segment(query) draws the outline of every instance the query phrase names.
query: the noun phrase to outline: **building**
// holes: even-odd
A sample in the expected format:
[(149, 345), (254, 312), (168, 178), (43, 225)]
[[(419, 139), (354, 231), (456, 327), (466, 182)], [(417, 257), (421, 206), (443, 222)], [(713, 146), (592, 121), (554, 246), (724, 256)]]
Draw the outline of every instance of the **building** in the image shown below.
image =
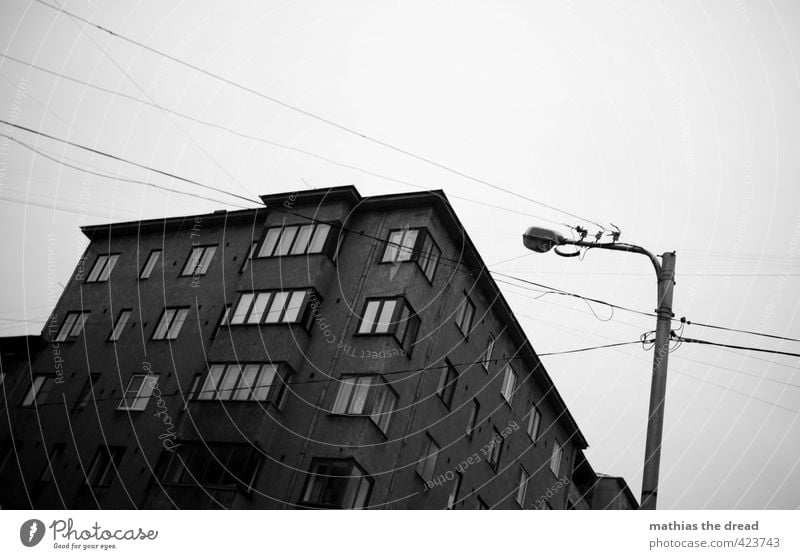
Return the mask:
[(42, 349), (4, 378), (4, 405), (11, 420), (0, 427), (0, 505), (6, 508), (476, 508), (567, 508), (575, 464), (588, 444), (442, 191), (362, 197), (353, 186), (263, 196), (264, 207), (202, 215), (83, 227), (90, 242), (41, 335)]

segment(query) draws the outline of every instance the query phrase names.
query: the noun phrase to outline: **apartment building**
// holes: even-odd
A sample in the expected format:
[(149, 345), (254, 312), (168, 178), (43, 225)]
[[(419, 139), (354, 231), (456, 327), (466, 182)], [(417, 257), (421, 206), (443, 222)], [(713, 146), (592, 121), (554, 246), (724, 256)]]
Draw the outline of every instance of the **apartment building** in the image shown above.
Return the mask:
[(363, 197), (351, 186), (261, 196), (264, 207), (202, 215), (82, 227), (89, 243), (47, 324), (21, 360), (0, 344), (4, 421), (0, 429), (0, 503), (5, 508), (240, 508), (573, 509), (588, 485), (585, 470), (579, 486), (573, 480), (586, 440), (442, 191)]

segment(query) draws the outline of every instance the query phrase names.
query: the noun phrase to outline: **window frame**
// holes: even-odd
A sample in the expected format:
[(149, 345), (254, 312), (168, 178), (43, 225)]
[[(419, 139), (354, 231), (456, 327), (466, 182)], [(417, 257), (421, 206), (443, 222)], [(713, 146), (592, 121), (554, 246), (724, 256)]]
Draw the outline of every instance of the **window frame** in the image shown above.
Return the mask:
[(502, 455), (503, 447), (505, 440), (500, 433), (497, 427), (493, 427), (493, 436), (490, 443), (491, 447), (487, 462), (496, 473), (499, 468)]
[(562, 464), (564, 449), (562, 444), (557, 440), (559, 439), (554, 439), (553, 443), (554, 442), (551, 453), (551, 457), (549, 463), (549, 468), (552, 473), (558, 478)]
[[(231, 303), (227, 315), (223, 313), (220, 324), (224, 326), (233, 327), (298, 324), (308, 331), (313, 317), (311, 311), (311, 302), (313, 298), (320, 299), (313, 287), (303, 287), (299, 288), (272, 290), (240, 291), (235, 304)], [(285, 321), (286, 316), (294, 309), (289, 306), (296, 293), (303, 293), (303, 297), (293, 320)], [(278, 315), (278, 320), (267, 320), (275, 309), (273, 308), (278, 296), (282, 298)], [(253, 313), (262, 297), (267, 298), (259, 312), (258, 320), (253, 321)], [(249, 297), (246, 310), (240, 316), (239, 309), (245, 297)]]
[(448, 495), (448, 503), (446, 509), (449, 510), (455, 510), (460, 502), (459, 497), (460, 490), (463, 482), (463, 474), (460, 472), (455, 472), (454, 480), (453, 478), (452, 482), (452, 486), (450, 491)]
[(480, 410), (480, 402), (475, 398), (473, 398), (473, 403), (468, 420), (466, 430), (466, 434), (467, 438), (471, 439), (473, 437), (478, 421)]
[[(236, 490), (248, 493), (252, 492), (264, 461), (263, 452), (254, 444), (242, 443), (177, 440), (174, 450), (164, 450), (157, 471), (157, 478), (161, 484), (169, 486), (224, 490)], [(234, 474), (228, 467), (234, 453), (242, 449), (244, 459), (242, 469)], [(219, 471), (218, 483), (207, 483), (201, 478), (209, 472), (209, 465)], [(186, 465), (197, 464), (197, 459), (202, 460), (201, 472), (192, 472)], [(229, 478), (231, 482), (221, 483)], [(240, 478), (247, 475), (247, 480)], [(199, 455), (195, 455), (199, 450)]]
[(458, 369), (447, 359), (445, 359), (445, 364), (440, 374), (436, 394), (448, 410), (451, 409), (453, 400), (455, 396), (456, 387), (459, 375)]
[[(383, 336), (390, 335), (395, 339), (406, 354), (410, 356), (418, 338), (421, 322), (420, 318), (405, 296), (400, 295), (392, 297), (369, 297), (365, 298), (361, 314), (353, 336)], [(384, 312), (385, 307), (388, 302), (392, 302), (394, 306), (388, 319), (386, 331), (378, 331), (378, 327), (383, 324)], [(372, 303), (377, 303), (377, 308), (374, 314), (368, 315), (368, 309)], [(370, 315), (370, 324), (367, 331), (363, 331), (366, 323)], [(398, 335), (399, 330), (402, 334)]]
[[(329, 255), (331, 234), (335, 224), (319, 221), (287, 223), (276, 225), (266, 226), (257, 247), (253, 254), (253, 259), (282, 258), (297, 256), (311, 256), (320, 254)], [(296, 244), (300, 238), (301, 232), (308, 227), (312, 227), (304, 243), (305, 248), (300, 252), (295, 252)], [(267, 254), (263, 254), (270, 232), (275, 230), (279, 231)], [(285, 243), (284, 232), (288, 229), (292, 229), (292, 236), (282, 255), (277, 252), (282, 249), (282, 243)], [(326, 230), (320, 246), (313, 252), (309, 251), (315, 244), (320, 229)]]
[(37, 479), (37, 483), (44, 484), (52, 482), (54, 478), (54, 463), (61, 459), (66, 450), (66, 444), (58, 442), (53, 444), (49, 452), (46, 456), (46, 461)]
[[(271, 404), (280, 411), (284, 407), (289, 395), (290, 380), (294, 373), (288, 363), (280, 361), (273, 362), (257, 361), (242, 361), (238, 362), (209, 362), (206, 374), (202, 375), (196, 391), (191, 394), (190, 401), (195, 402), (225, 402), (226, 405), (236, 403), (266, 403)], [(267, 386), (259, 384), (265, 375), (270, 375), (268, 367), (272, 367), (271, 379), (263, 398), (256, 398), (256, 391)], [(245, 371), (252, 366), (259, 366), (252, 383), (247, 384)], [(223, 386), (232, 370), (235, 375), (231, 385), (227, 387)], [(215, 382), (212, 370), (217, 367), (223, 367)], [(236, 395), (241, 394), (243, 390), (248, 393), (246, 398), (237, 398)], [(220, 398), (220, 392), (228, 393), (225, 398)], [(276, 377), (280, 381), (275, 383)]]
[[(406, 227), (390, 229), (384, 242), (384, 248), (379, 260), (379, 264), (402, 264), (408, 262), (415, 262), (429, 284), (433, 283), (441, 258), (442, 251), (428, 228), (423, 226), (417, 227)], [(411, 232), (415, 234), (412, 246), (405, 244), (406, 237)], [(400, 241), (393, 241), (391, 237), (400, 232)], [(430, 245), (427, 254), (423, 250), (428, 241)], [(408, 256), (404, 258), (399, 257), (404, 251)], [(436, 256), (426, 260), (426, 255)], [(429, 275), (428, 267), (432, 268)], [(392, 257), (388, 256), (392, 250)]]
[[(298, 501), (298, 505), (305, 508), (347, 510), (359, 510), (367, 508), (374, 485), (374, 480), (355, 458), (351, 457), (343, 458), (315, 457), (311, 459)], [(346, 498), (349, 492), (352, 497), (352, 503), (332, 504), (309, 500), (314, 492), (321, 494), (326, 493), (327, 485), (338, 477), (346, 477), (348, 481), (343, 492)], [(316, 470), (321, 466), (331, 466), (339, 464), (351, 467), (351, 474), (347, 476), (327, 475)], [(318, 491), (314, 491), (317, 480), (322, 480), (323, 487)], [(352, 488), (348, 485), (357, 479), (356, 486)], [(361, 474), (357, 476), (352, 475), (353, 470)]]
[(535, 403), (532, 403), (529, 413), (528, 423), (526, 431), (531, 440), (535, 446), (539, 439), (541, 427), (542, 415)]
[[(352, 417), (369, 417), (383, 434), (387, 436), (393, 415), (397, 409), (399, 402), (399, 396), (390, 383), (380, 373), (358, 373), (354, 374), (344, 374), (335, 381), (339, 383), (330, 412), (333, 415)], [(355, 412), (351, 410), (353, 402), (358, 402), (357, 391), (364, 386), (366, 392), (360, 405), (361, 411)], [(360, 379), (369, 378), (370, 382), (366, 386), (359, 383), (345, 383), (345, 379)], [(393, 398), (393, 402), (389, 407), (389, 412), (385, 406), (390, 402), (387, 397)], [(382, 409), (375, 409), (379, 404)], [(379, 379), (377, 383), (371, 379)], [(348, 393), (343, 396), (345, 389)], [(346, 399), (343, 405), (340, 403)], [(347, 390), (346, 386), (351, 386)]]
[(109, 281), (110, 276), (118, 261), (121, 253), (104, 253), (102, 254), (98, 254), (92, 267), (84, 283), (103, 283)]
[[(441, 448), (429, 432), (425, 432), (425, 445), (417, 461), (415, 468), (416, 473), (426, 484), (432, 480), (435, 473), (436, 466), (438, 461), (438, 456)], [(435, 447), (435, 451), (431, 452), (431, 447)]]
[[(116, 408), (117, 411), (143, 411), (147, 408), (150, 398), (158, 383), (159, 375), (154, 373), (136, 373), (131, 375)], [(132, 384), (140, 378), (141, 382), (136, 389), (135, 395), (129, 396)]]
[[(464, 297), (459, 305), (456, 315), (455, 325), (465, 338), (468, 339), (474, 325), (475, 314), (477, 309), (475, 304), (466, 292), (464, 292)], [(464, 321), (466, 317), (466, 312), (468, 308), (470, 309), (469, 324), (465, 330), (464, 326)]]
[(530, 481), (530, 475), (524, 467), (525, 466), (520, 465), (520, 475), (518, 479), (519, 483), (515, 497), (515, 500), (520, 507), (524, 509), (525, 507), (525, 501), (527, 493), (528, 485)]
[[(172, 341), (177, 340), (185, 322), (189, 315), (190, 307), (184, 306), (172, 306), (164, 308), (156, 324), (150, 339), (153, 341)], [(159, 338), (157, 335), (169, 311), (175, 312), (172, 317), (166, 325), (163, 335)], [(169, 334), (176, 326), (176, 320), (178, 321), (177, 330), (174, 335)], [(184, 313), (180, 319), (178, 317), (182, 311)]]
[[(109, 445), (99, 445), (96, 451), (84, 478), (83, 484), (93, 488), (105, 488), (110, 487), (119, 472), (119, 466), (126, 451), (125, 447)], [(101, 459), (107, 459), (106, 463), (100, 466), (103, 470), (100, 472), (96, 471), (98, 463)]]
[(140, 280), (146, 280), (150, 278), (163, 253), (163, 249), (151, 249), (146, 261), (140, 271), (138, 278)]
[[(206, 244), (202, 245), (192, 245), (188, 256), (185, 262), (179, 277), (196, 277), (206, 275), (216, 253), (218, 246), (217, 244)], [(193, 255), (200, 250), (199, 256), (194, 262), (189, 271), (188, 270), (193, 261)], [(206, 260), (206, 256), (210, 250), (211, 253)]]
[[(506, 403), (512, 406), (513, 397), (517, 387), (518, 375), (509, 361), (505, 366), (503, 372), (503, 378), (501, 388), (501, 395)], [(510, 387), (509, 384), (509, 380), (511, 379)]]
[(88, 378), (84, 383), (78, 396), (72, 408), (73, 411), (80, 411), (89, 407), (89, 403), (94, 400), (94, 386), (100, 377), (100, 373), (90, 373)]
[[(56, 375), (52, 374), (34, 374), (30, 385), (26, 391), (20, 403), (20, 407), (27, 408), (36, 408), (45, 404), (55, 385)], [(37, 386), (37, 381), (41, 381), (38, 385)]]
[[(131, 317), (133, 310), (128, 308), (122, 308), (118, 314), (117, 318), (107, 339), (108, 342), (118, 342), (123, 333), (125, 328)], [(124, 320), (121, 324), (120, 322), (124, 316)]]
[(493, 356), (497, 340), (495, 336), (490, 333), (488, 337), (486, 348), (482, 356), (481, 361), (484, 371), (488, 373), (489, 371), (490, 364), (494, 361)]
[[(70, 342), (75, 340), (82, 334), (89, 319), (90, 311), (82, 311), (67, 311), (64, 317), (53, 341), (59, 343)], [(70, 318), (74, 319), (69, 323)]]

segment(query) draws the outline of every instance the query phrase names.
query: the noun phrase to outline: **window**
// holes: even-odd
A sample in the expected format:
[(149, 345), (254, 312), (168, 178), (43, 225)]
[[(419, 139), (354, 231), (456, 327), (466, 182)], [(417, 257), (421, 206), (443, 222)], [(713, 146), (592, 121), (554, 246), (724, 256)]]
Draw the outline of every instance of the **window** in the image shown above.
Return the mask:
[(466, 428), (466, 435), (471, 438), (475, 429), (479, 414), (480, 406), (479, 402), (473, 398), (473, 404), (470, 413)]
[(426, 434), (425, 442), (423, 446), (421, 455), (417, 463), (416, 471), (422, 478), (425, 482), (432, 480), (438, 455), (439, 447), (430, 435)]
[(490, 507), (487, 504), (479, 495), (477, 498), (477, 510), (489, 510)]
[(107, 281), (119, 257), (119, 254), (108, 254), (98, 256), (92, 269), (86, 281), (87, 283), (94, 282), (103, 282)]
[(153, 335), (153, 340), (176, 340), (189, 311), (189, 308), (165, 308)]
[(437, 389), (437, 394), (449, 409), (451, 406), (455, 391), (458, 372), (454, 366), (446, 359), (446, 363), (440, 375), (439, 382)]
[(134, 374), (130, 379), (122, 399), (121, 399), (117, 408), (118, 410), (141, 411), (145, 409), (152, 393), (158, 382), (158, 375)]
[(241, 293), (238, 303), (229, 318), (229, 325), (273, 323), (301, 323), (307, 327), (309, 321), (312, 317), (309, 311), (310, 290), (304, 289), (300, 290)]
[(140, 273), (139, 279), (148, 279), (156, 265), (162, 252), (160, 249), (153, 249), (150, 253), (146, 262)]
[(125, 447), (105, 446), (100, 446), (96, 452), (94, 457), (87, 472), (85, 483), (93, 487), (108, 487), (111, 483), (122, 459), (125, 451)]
[(262, 257), (268, 257), (323, 253), (331, 225), (320, 223), (316, 224), (288, 225), (268, 228), (266, 232), (257, 256)]
[(354, 459), (337, 460), (329, 459), (313, 459), (302, 493), (301, 504), (321, 508), (350, 509), (361, 509), (367, 505), (372, 486), (372, 480)]
[(56, 342), (62, 342), (80, 335), (89, 316), (89, 312), (68, 312), (55, 339)]
[(287, 383), (292, 371), (286, 364), (266, 363), (243, 363), (241, 364), (211, 364), (205, 380), (199, 393), (195, 395), (195, 400), (244, 401), (251, 401), (270, 402), (281, 408), (287, 396)]
[(11, 462), (13, 457), (14, 462), (18, 462), (18, 456), (21, 450), (22, 443), (18, 441), (13, 441), (5, 439), (7, 440), (0, 440), (0, 475), (5, 474), (6, 469)]
[(432, 282), (440, 259), (441, 252), (431, 236), (425, 228), (405, 228), (390, 231), (381, 262), (397, 263), (415, 260), (428, 280)]
[(475, 307), (469, 297), (465, 294), (457, 313), (456, 318), (456, 324), (464, 336), (468, 336), (470, 332), (475, 311)]
[(504, 440), (497, 429), (494, 427), (494, 434), (492, 439), (490, 442), (490, 453), (488, 459), (491, 466), (496, 470), (499, 466)]
[(519, 483), (515, 499), (520, 506), (520, 507), (524, 508), (525, 504), (525, 500), (529, 478), (528, 472), (522, 467), (520, 467)]
[(550, 463), (550, 468), (554, 475), (558, 477), (560, 469), (563, 450), (562, 446), (557, 439), (555, 440), (553, 445), (551, 458)]
[(339, 389), (333, 406), (332, 413), (350, 415), (369, 415), (383, 433), (387, 433), (391, 415), (397, 406), (398, 396), (380, 375), (360, 375), (358, 376), (347, 376), (340, 379)]
[(488, 372), (490, 363), (491, 363), (493, 355), (495, 344), (495, 339), (491, 334), (488, 339), (487, 345), (486, 349), (482, 358), (482, 364), (485, 370)]
[(47, 458), (47, 460), (39, 477), (39, 482), (50, 482), (53, 478), (53, 472), (55, 465), (60, 459), (66, 449), (66, 445), (62, 443), (56, 443), (52, 448)]
[(256, 251), (258, 247), (258, 242), (253, 242), (245, 259), (244, 259), (240, 269), (240, 273), (245, 272), (248, 268), (252, 259), (255, 257)]
[(196, 246), (192, 247), (190, 254), (182, 271), (181, 276), (192, 276), (205, 275), (216, 251), (216, 245), (210, 245), (208, 246)]
[(99, 378), (99, 374), (91, 374), (85, 383), (77, 400), (74, 409), (79, 410), (88, 407), (89, 402), (94, 400), (94, 386)]
[(161, 479), (164, 484), (199, 486), (213, 488), (237, 488), (248, 490), (252, 487), (262, 459), (262, 453), (249, 444), (179, 441), (175, 450), (166, 451), (162, 454)]
[(34, 377), (30, 388), (26, 394), (22, 402), (22, 406), (28, 406), (41, 405), (46, 402), (48, 396), (54, 387), (55, 381), (55, 377), (50, 375), (38, 375)]
[(367, 299), (357, 333), (362, 335), (373, 334), (392, 334), (407, 353), (410, 353), (416, 339), (419, 327), (419, 318), (403, 297), (383, 299)]
[(125, 309), (120, 312), (119, 316), (115, 325), (109, 337), (109, 341), (118, 341), (123, 332), (126, 325), (132, 313), (131, 309)]
[(501, 393), (504, 399), (510, 404), (512, 401), (517, 378), (516, 374), (510, 364), (506, 364), (504, 371), (504, 375)]
[(532, 405), (529, 414), (527, 432), (534, 444), (537, 442), (539, 434), (541, 419), (541, 415), (535, 405)]
[(458, 501), (458, 497), (463, 477), (461, 473), (456, 472), (455, 476), (453, 480), (448, 498), (447, 510), (455, 510)]

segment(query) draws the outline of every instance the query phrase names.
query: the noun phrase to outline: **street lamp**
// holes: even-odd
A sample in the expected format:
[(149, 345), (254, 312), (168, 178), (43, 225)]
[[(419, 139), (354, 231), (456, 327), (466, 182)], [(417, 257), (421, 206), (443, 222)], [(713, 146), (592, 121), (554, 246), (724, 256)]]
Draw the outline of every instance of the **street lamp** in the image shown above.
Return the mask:
[[(643, 254), (649, 258), (655, 269), (657, 280), (656, 334), (646, 440), (641, 500), (640, 509), (656, 510), (667, 373), (672, 314), (672, 306), (675, 271), (675, 252), (667, 252), (658, 257), (641, 247), (632, 244), (615, 242), (619, 233), (614, 234), (614, 242), (599, 243), (599, 234), (596, 242), (585, 240), (585, 229), (580, 240), (569, 239), (551, 230), (538, 227), (529, 227), (523, 235), (523, 245), (532, 251), (544, 253), (555, 247), (567, 245), (595, 248)], [(559, 252), (556, 247), (556, 252), (563, 256), (571, 255)]]

